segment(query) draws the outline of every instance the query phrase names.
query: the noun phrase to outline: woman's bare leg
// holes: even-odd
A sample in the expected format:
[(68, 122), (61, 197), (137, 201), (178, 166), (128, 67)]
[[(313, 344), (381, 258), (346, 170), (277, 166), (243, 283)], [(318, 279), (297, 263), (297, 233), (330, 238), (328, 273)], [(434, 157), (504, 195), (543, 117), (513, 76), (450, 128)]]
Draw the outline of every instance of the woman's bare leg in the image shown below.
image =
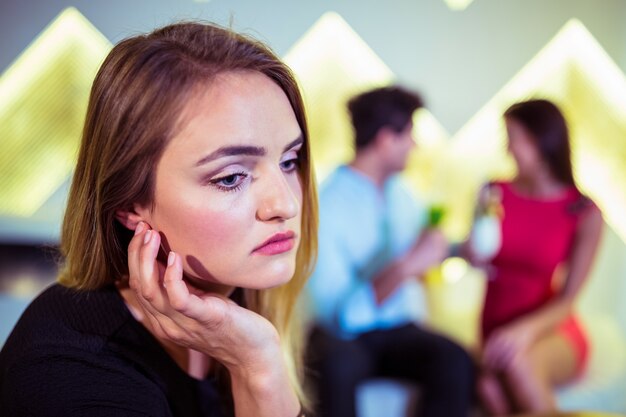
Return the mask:
[(553, 390), (554, 386), (564, 383), (572, 379), (576, 375), (577, 361), (576, 354), (570, 342), (559, 333), (556, 332), (539, 340), (525, 353), (519, 355), (505, 372), (505, 379), (513, 401), (522, 412), (551, 412), (556, 410), (556, 404)]

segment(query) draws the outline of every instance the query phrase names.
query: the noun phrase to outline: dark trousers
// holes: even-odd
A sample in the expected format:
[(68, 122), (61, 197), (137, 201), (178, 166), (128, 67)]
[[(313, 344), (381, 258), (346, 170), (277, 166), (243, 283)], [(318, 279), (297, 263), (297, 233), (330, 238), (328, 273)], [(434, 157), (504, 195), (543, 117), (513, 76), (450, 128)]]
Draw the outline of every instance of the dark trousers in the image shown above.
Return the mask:
[(308, 383), (313, 392), (316, 405), (315, 415), (319, 417), (355, 417), (356, 387), (366, 380), (377, 377), (401, 379), (418, 384), (421, 391), (417, 416), (423, 417), (467, 417), (470, 409), (474, 390), (474, 368), (471, 358), (461, 347), (446, 338), (410, 324), (398, 328), (368, 332), (353, 340), (341, 340), (320, 327), (314, 328), (309, 339), (306, 358)]

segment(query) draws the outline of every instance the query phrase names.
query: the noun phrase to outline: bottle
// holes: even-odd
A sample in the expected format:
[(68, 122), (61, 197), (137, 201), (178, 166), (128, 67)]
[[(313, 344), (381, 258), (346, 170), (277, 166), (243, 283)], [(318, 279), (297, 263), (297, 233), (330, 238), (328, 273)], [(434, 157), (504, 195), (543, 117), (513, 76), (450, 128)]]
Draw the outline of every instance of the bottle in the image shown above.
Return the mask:
[(500, 250), (501, 244), (501, 223), (504, 213), (501, 201), (502, 197), (500, 189), (494, 186), (487, 186), (483, 191), (476, 211), (470, 236), (470, 244), (473, 257), (472, 262), (479, 264), (485, 264), (492, 260)]
[[(445, 215), (445, 207), (440, 204), (434, 204), (429, 207), (428, 214), (427, 229), (436, 228), (440, 228), (442, 223)], [(424, 281), (429, 284), (439, 284), (444, 282), (441, 265), (439, 265), (431, 268), (425, 273), (424, 277)]]

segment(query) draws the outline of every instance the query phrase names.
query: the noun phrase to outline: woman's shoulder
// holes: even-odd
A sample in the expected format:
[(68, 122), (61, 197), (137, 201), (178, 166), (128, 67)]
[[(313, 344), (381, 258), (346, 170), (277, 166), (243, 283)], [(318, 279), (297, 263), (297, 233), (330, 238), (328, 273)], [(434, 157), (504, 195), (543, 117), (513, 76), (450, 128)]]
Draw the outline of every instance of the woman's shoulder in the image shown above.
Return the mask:
[(130, 314), (109, 290), (79, 291), (55, 284), (43, 291), (26, 309), (16, 324), (0, 353), (0, 373), (9, 368), (30, 361), (31, 365), (39, 361), (44, 365), (46, 360), (63, 357), (68, 358), (91, 354), (100, 354), (110, 337), (127, 321)]
[(583, 193), (577, 189), (572, 190), (570, 201), (568, 202), (567, 211), (571, 214), (580, 218), (585, 218), (590, 216), (597, 217), (602, 217), (601, 212), (599, 208), (595, 202), (587, 195)]
[(107, 287), (96, 290), (79, 290), (65, 287), (59, 284), (54, 284), (43, 291), (27, 308), (18, 322), (14, 331), (22, 331), (29, 332), (29, 329), (36, 328), (39, 336), (59, 332), (61, 327), (78, 333), (108, 336), (127, 321), (130, 315), (119, 295), (113, 287)]
[(168, 410), (167, 401), (156, 383), (141, 373), (134, 365), (111, 349), (108, 343), (124, 314), (115, 311), (117, 304), (108, 289), (89, 291), (78, 291), (55, 284), (44, 291), (32, 302), (21, 317), (0, 353), (0, 408), (4, 410), (14, 410), (16, 415), (87, 415), (96, 408), (105, 410), (102, 415), (107, 415), (106, 408), (114, 406), (110, 415), (127, 415), (124, 411), (137, 415), (170, 415), (157, 410)]
[(12, 360), (6, 357), (0, 358), (0, 408), (13, 416), (89, 415), (93, 412), (103, 416), (169, 416), (168, 402), (158, 385), (118, 359), (110, 355), (105, 355), (71, 346), (56, 344), (45, 348), (42, 346), (25, 349), (22, 354)]

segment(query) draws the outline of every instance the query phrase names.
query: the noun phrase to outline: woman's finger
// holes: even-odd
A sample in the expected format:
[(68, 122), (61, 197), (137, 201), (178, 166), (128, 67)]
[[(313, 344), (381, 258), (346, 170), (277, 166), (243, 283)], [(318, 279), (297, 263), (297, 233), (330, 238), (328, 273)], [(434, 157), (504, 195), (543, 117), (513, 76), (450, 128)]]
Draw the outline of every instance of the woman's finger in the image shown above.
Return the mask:
[(502, 353), (500, 360), (501, 369), (507, 369), (511, 364), (513, 360), (517, 354), (519, 349), (515, 334), (510, 334), (503, 340)]
[(158, 320), (165, 321), (167, 326), (171, 327), (168, 318), (170, 314), (174, 312), (170, 307), (165, 293), (162, 288), (160, 276), (163, 276), (163, 267), (157, 262), (157, 256), (160, 246), (160, 237), (157, 231), (151, 230), (144, 224), (146, 230), (135, 235), (129, 246), (129, 272), (131, 287), (135, 292), (137, 299), (146, 311)]
[(488, 351), (486, 351), (486, 356), (487, 364), (490, 368), (495, 369), (500, 369), (501, 361), (501, 355), (502, 345), (501, 339), (498, 334), (494, 334), (490, 340), (488, 344)]
[(170, 340), (178, 344), (187, 344), (187, 340), (182, 336), (186, 333), (185, 329), (169, 317), (156, 311), (154, 313), (148, 312), (147, 316), (151, 326), (156, 335), (160, 338)]
[(170, 252), (168, 256), (168, 261), (163, 280), (163, 284), (171, 306), (176, 310), (186, 315), (186, 310), (188, 306), (190, 295), (189, 290), (182, 277), (182, 269), (181, 262), (178, 255), (174, 252)]
[(483, 358), (485, 361), (489, 361), (492, 355), (493, 347), (494, 345), (495, 335), (491, 335), (487, 340), (483, 349)]
[(127, 254), (128, 252), (129, 280), (129, 284), (132, 289), (137, 292), (140, 291), (140, 281), (138, 280), (139, 274), (139, 254), (140, 250), (143, 245), (144, 234), (146, 230), (146, 224), (143, 222), (139, 222), (135, 230), (135, 233), (129, 244)]
[(141, 293), (144, 299), (153, 304), (160, 301), (158, 298), (161, 293), (157, 263), (157, 256), (160, 245), (160, 236), (155, 230), (145, 230), (144, 237), (139, 253), (139, 272), (138, 277), (140, 281)]
[(508, 336), (502, 338), (500, 345), (500, 349), (498, 357), (498, 365), (499, 369), (504, 370), (508, 367), (509, 361), (511, 354), (514, 350), (515, 346), (514, 345)]
[(201, 322), (206, 325), (213, 326), (221, 324), (226, 314), (227, 304), (225, 300), (216, 295), (208, 295), (202, 298), (190, 293), (188, 288), (182, 277), (182, 260), (178, 254), (171, 252), (168, 257), (168, 265), (164, 277), (164, 282), (167, 294), (170, 304), (175, 310), (188, 317)]

